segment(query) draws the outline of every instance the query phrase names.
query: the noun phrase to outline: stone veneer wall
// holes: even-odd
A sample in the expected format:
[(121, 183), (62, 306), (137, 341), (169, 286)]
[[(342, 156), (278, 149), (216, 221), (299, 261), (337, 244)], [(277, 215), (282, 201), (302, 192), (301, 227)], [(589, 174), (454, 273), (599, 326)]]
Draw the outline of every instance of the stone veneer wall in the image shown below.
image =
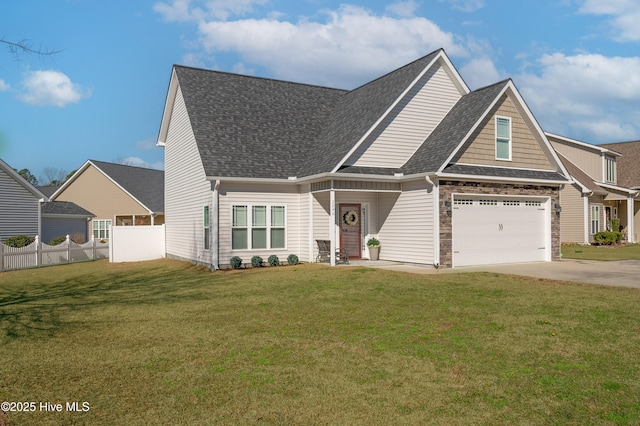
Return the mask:
[(552, 241), (551, 256), (554, 261), (560, 260), (560, 218), (553, 208), (554, 204), (559, 204), (559, 188), (546, 186), (491, 183), (482, 183), (455, 181), (441, 181), (439, 189), (440, 210), (440, 266), (452, 267), (452, 216), (448, 214), (444, 205), (445, 200), (452, 200), (452, 194), (497, 195), (528, 196), (543, 196), (551, 198), (551, 221)]

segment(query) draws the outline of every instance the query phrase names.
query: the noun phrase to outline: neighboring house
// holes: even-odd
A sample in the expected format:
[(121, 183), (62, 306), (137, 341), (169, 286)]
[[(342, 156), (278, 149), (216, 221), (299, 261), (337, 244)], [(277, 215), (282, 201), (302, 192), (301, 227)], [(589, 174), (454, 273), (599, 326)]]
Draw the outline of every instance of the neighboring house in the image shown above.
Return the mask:
[(28, 182), (6, 163), (0, 159), (0, 241), (4, 241), (9, 237), (17, 235), (22, 235), (35, 236), (41, 234), (41, 205), (46, 199), (45, 195)]
[[(635, 190), (640, 190), (640, 141), (630, 141), (628, 142), (613, 143), (600, 145), (601, 147), (617, 151), (623, 155), (618, 158), (617, 164), (618, 180), (619, 185)], [(636, 197), (634, 205), (634, 242), (638, 242), (638, 234), (640, 230), (640, 199)]]
[(317, 251), (315, 239), (330, 240), (332, 250), (342, 247), (351, 259), (368, 258), (366, 239), (375, 236), (381, 241), (380, 259), (450, 267), (470, 265), (559, 260), (560, 251), (559, 187), (569, 184), (569, 176), (511, 79), (471, 92), (443, 50), (439, 50), (351, 91), (178, 66), (174, 65), (157, 143), (165, 149), (166, 255), (218, 268), (229, 264), (230, 257), (238, 255), (247, 263), (253, 255), (286, 257), (293, 252), (303, 261), (314, 261)]
[(55, 238), (62, 237), (69, 235), (70, 239), (76, 243), (81, 244), (90, 240), (89, 225), (90, 221), (95, 217), (92, 213), (78, 206), (74, 203), (66, 201), (53, 201), (42, 204), (42, 242), (48, 243)]
[(593, 145), (557, 135), (547, 133), (547, 137), (565, 165), (573, 179), (573, 183), (564, 187), (560, 196), (562, 208), (561, 221), (561, 238), (564, 243), (590, 244), (595, 233), (611, 229), (611, 219), (619, 218), (625, 240), (632, 242), (638, 241), (634, 223), (635, 209), (628, 207), (634, 205), (638, 191), (625, 187), (618, 182), (618, 163), (621, 158), (621, 153), (607, 147)]
[(109, 225), (159, 225), (164, 223), (164, 172), (162, 171), (92, 160), (88, 160), (84, 165), (73, 174), (50, 198), (54, 201), (67, 201), (72, 202), (95, 215), (89, 225), (89, 234), (97, 239), (109, 239)]

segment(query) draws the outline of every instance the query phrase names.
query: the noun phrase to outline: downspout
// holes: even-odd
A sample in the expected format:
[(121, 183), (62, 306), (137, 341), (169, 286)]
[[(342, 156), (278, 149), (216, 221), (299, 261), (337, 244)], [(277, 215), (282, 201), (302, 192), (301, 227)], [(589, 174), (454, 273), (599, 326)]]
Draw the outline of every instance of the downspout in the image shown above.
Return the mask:
[(37, 234), (41, 241), (42, 239), (42, 207), (45, 202), (45, 198), (42, 198), (38, 200), (38, 215)]
[(584, 241), (583, 245), (589, 245), (590, 223), (589, 199), (593, 195), (593, 191), (588, 192), (583, 192), (582, 194), (584, 199), (583, 203), (584, 227)]
[(439, 183), (437, 177), (434, 181), (427, 175), (425, 179), (428, 185), (432, 188), (433, 196), (433, 202), (434, 206), (433, 211), (433, 233), (434, 237), (433, 258), (433, 266), (437, 269), (440, 265), (440, 208)]
[(212, 256), (211, 260), (212, 270), (220, 269), (219, 264), (219, 189), (221, 182), (220, 180), (216, 180), (213, 186), (212, 207), (211, 215), (213, 216), (210, 221), (211, 231), (210, 239), (211, 253)]
[(337, 225), (336, 220), (336, 208), (335, 191), (333, 187), (333, 181), (331, 181), (330, 198), (330, 266), (336, 266), (336, 262), (335, 255), (337, 247), (336, 240)]

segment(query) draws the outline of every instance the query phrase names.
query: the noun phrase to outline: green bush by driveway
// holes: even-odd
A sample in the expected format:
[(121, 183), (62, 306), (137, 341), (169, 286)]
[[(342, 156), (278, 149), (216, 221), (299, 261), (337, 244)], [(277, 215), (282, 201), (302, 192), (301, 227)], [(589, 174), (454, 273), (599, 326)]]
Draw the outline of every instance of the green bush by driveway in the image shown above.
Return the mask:
[(319, 264), (215, 272), (178, 262), (165, 260), (135, 264), (112, 264), (102, 261), (0, 274), (0, 401), (88, 402), (88, 412), (8, 412), (9, 424), (122, 424), (133, 425), (168, 424), (367, 424), (638, 424), (640, 420), (640, 291), (632, 289), (582, 285), (486, 273), (419, 275), (357, 267), (331, 268)]

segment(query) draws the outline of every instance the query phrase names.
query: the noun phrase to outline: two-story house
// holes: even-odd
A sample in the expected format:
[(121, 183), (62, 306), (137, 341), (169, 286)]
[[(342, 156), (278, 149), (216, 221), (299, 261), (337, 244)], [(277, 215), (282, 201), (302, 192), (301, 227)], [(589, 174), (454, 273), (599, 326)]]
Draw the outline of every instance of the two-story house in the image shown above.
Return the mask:
[(355, 89), (343, 90), (180, 66), (173, 66), (158, 141), (165, 151), (166, 256), (219, 268), (229, 264), (229, 258), (297, 254), (302, 261), (314, 261), (317, 253), (316, 240), (329, 240), (332, 252), (341, 247), (351, 259), (368, 258), (367, 238), (376, 237), (381, 241), (380, 259), (450, 267), (472, 265), (555, 260), (560, 256), (560, 188), (570, 184), (569, 175), (512, 80), (505, 80), (471, 92), (443, 50), (439, 50)]
[(554, 134), (547, 133), (548, 138), (573, 179), (573, 183), (564, 187), (560, 195), (562, 209), (561, 220), (561, 238), (563, 243), (573, 243), (588, 244), (593, 242), (593, 237), (597, 232), (611, 230), (611, 219), (620, 219), (624, 239), (629, 242), (637, 242), (637, 236), (634, 224), (635, 209), (634, 203), (639, 191), (619, 185), (617, 175), (617, 163), (622, 154), (605, 146), (597, 146)]

